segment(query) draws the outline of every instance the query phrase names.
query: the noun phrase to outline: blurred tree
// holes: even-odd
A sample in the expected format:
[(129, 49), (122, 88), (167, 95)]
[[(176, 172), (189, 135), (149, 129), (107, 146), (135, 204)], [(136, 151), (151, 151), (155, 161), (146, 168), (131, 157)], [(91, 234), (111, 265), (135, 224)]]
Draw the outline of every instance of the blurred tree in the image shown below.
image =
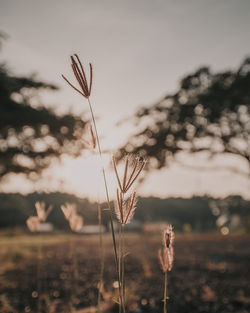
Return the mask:
[[(53, 193), (35, 193), (37, 192), (25, 195), (14, 193), (0, 193), (0, 228), (5, 227), (21, 226), (25, 227), (27, 218), (30, 216), (37, 215), (34, 203), (37, 201), (43, 201), (47, 204), (53, 205), (53, 209), (49, 215), (47, 221), (52, 223), (56, 228), (61, 229), (70, 230), (68, 223), (65, 219), (60, 206), (68, 202), (76, 205), (78, 214), (82, 216), (85, 224), (98, 224), (97, 209), (97, 203), (91, 202), (87, 199), (80, 199), (73, 195), (59, 192)], [(103, 224), (108, 226), (109, 220), (108, 215), (104, 210), (103, 217)], [(106, 204), (102, 204), (103, 208)]]
[[(38, 95), (40, 90), (57, 90), (56, 86), (35, 80), (34, 76), (28, 77), (17, 77), (10, 74), (5, 64), (1, 63), (0, 66), (0, 179), (10, 173), (23, 173), (29, 175), (30, 178), (36, 178), (40, 172), (50, 164), (52, 158), (58, 158), (62, 153), (66, 153), (75, 156), (80, 154), (82, 146), (79, 142), (73, 135), (75, 129), (84, 127), (86, 122), (69, 114), (62, 116), (56, 115), (53, 111), (48, 109), (41, 103), (34, 104), (34, 100)], [(4, 36), (0, 34), (0, 48), (1, 46), (1, 39)]]
[[(135, 220), (145, 223), (158, 222), (167, 222), (173, 224), (176, 231), (183, 231), (183, 225), (188, 224), (193, 231), (208, 231), (217, 229), (216, 222), (220, 216), (225, 215), (226, 208), (226, 218), (224, 222), (226, 226), (233, 230), (236, 216), (239, 218), (238, 223), (242, 230), (250, 231), (249, 225), (250, 215), (250, 202), (238, 196), (232, 196), (222, 199), (216, 199), (208, 197), (195, 197), (189, 199), (179, 198), (169, 198), (165, 199), (152, 197), (143, 198), (139, 198), (138, 203), (138, 208), (135, 212)], [(0, 193), (0, 228), (7, 228), (17, 226), (25, 227), (27, 218), (32, 215), (37, 215), (34, 205), (35, 201), (44, 201), (45, 203), (53, 205), (53, 209), (48, 218), (48, 222), (52, 222), (57, 229), (61, 229), (70, 230), (68, 223), (65, 219), (60, 206), (68, 202), (76, 205), (79, 214), (84, 217), (84, 222), (86, 225), (91, 224), (98, 224), (97, 211), (97, 203), (91, 202), (87, 199), (80, 199), (73, 195), (58, 192), (56, 193), (34, 193), (26, 195), (11, 193)], [(108, 213), (105, 209), (103, 212), (103, 224), (109, 226), (109, 218)], [(106, 208), (106, 204), (104, 202), (101, 207)], [(221, 207), (224, 203), (225, 208)]]
[(140, 130), (128, 140), (127, 144), (121, 149), (121, 155), (128, 152), (139, 153), (147, 156), (151, 159), (156, 161), (156, 167), (160, 168), (168, 165), (169, 160), (177, 155), (178, 152), (182, 152), (195, 153), (203, 151), (207, 151), (212, 156), (216, 154), (226, 153), (236, 155), (245, 160), (249, 166), (249, 174), (245, 173), (245, 175), (250, 175), (250, 58), (246, 58), (237, 71), (230, 71), (219, 73), (212, 73), (208, 67), (203, 67), (181, 80), (178, 91), (174, 94), (167, 95), (159, 102), (148, 108), (141, 108), (136, 115), (136, 123), (140, 126)]

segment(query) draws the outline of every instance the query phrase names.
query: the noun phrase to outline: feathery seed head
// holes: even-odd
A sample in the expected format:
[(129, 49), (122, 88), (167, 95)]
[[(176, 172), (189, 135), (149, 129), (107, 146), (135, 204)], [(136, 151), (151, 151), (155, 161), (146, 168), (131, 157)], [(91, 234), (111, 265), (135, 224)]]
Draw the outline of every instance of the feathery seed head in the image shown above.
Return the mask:
[(76, 214), (77, 215), (73, 215), (69, 220), (69, 224), (72, 231), (77, 232), (83, 227), (83, 218), (80, 216)]
[(130, 223), (134, 215), (136, 207), (137, 199), (136, 192), (134, 192), (129, 196), (127, 200), (123, 200), (122, 193), (122, 192), (117, 189), (117, 198), (115, 204), (115, 211), (117, 218), (123, 226), (124, 225)]
[(72, 231), (76, 232), (80, 230), (82, 228), (84, 220), (83, 221), (83, 217), (82, 217), (77, 214), (77, 210), (75, 205), (74, 204), (66, 203), (65, 205), (61, 205), (61, 208), (66, 219), (69, 223), (69, 225)]
[(159, 262), (163, 272), (165, 273), (167, 271), (171, 271), (173, 266), (174, 255), (173, 251), (173, 247), (171, 246), (169, 249), (165, 247), (162, 247), (164, 248), (158, 250), (158, 256)]
[(26, 221), (26, 222), (28, 229), (32, 232), (36, 232), (38, 229), (40, 222), (38, 217), (36, 216), (30, 216)]
[(90, 70), (89, 79), (89, 84), (85, 73), (85, 72), (84, 68), (77, 54), (75, 54), (69, 58), (71, 58), (71, 66), (75, 77), (79, 85), (79, 89), (74, 86), (64, 75), (62, 75), (63, 79), (75, 90), (83, 96), (88, 99), (90, 97), (92, 88), (93, 74), (92, 64), (90, 62), (89, 65)]
[(69, 220), (72, 216), (76, 215), (76, 206), (74, 204), (66, 203), (64, 204), (66, 205), (61, 205), (61, 208), (66, 220)]
[(173, 248), (174, 234), (172, 225), (168, 225), (167, 229), (163, 232), (163, 238), (162, 242), (163, 244), (163, 248), (158, 250), (158, 256), (159, 262), (161, 266), (163, 272), (170, 271), (172, 270), (174, 258), (174, 252)]
[(141, 157), (136, 157), (129, 155), (128, 154), (125, 158), (125, 164), (124, 168), (123, 179), (121, 180), (118, 173), (116, 162), (114, 156), (112, 157), (113, 165), (115, 171), (116, 177), (120, 191), (124, 194), (129, 190), (136, 180), (143, 169), (146, 163), (146, 160)]
[(37, 215), (40, 223), (41, 222), (45, 222), (53, 207), (52, 205), (49, 206), (46, 212), (45, 207), (46, 207), (45, 202), (41, 202), (37, 201), (35, 204), (35, 209), (36, 207)]
[(175, 236), (174, 234), (172, 225), (168, 225), (166, 229), (166, 230), (163, 231), (163, 247), (164, 245), (167, 249), (168, 248), (173, 245), (173, 243)]
[(85, 147), (91, 150), (95, 150), (96, 146), (96, 137), (95, 135), (91, 124), (89, 124), (88, 127), (89, 138), (84, 138), (83, 133), (79, 130), (75, 130), (73, 134), (76, 138), (82, 142)]

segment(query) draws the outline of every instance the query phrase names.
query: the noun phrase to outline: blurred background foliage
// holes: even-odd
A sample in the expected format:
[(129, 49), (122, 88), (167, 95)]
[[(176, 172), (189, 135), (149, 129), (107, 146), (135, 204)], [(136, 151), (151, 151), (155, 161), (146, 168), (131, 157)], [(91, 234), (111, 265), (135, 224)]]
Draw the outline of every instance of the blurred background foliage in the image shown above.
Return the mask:
[[(214, 199), (210, 197), (194, 197), (189, 199), (179, 198), (172, 198), (162, 199), (154, 197), (139, 198), (137, 209), (135, 213), (135, 220), (142, 228), (133, 228), (133, 223), (131, 223), (133, 229), (137, 230), (142, 230), (144, 225), (148, 225), (150, 231), (159, 231), (160, 223), (172, 223), (178, 232), (204, 232), (215, 231), (224, 227), (231, 231), (250, 231), (250, 203), (238, 196), (233, 196), (222, 199)], [(87, 199), (80, 199), (73, 195), (57, 192), (59, 193), (33, 193), (28, 195), (0, 193), (0, 228), (9, 228), (16, 227), (23, 231), (26, 227), (26, 219), (32, 215), (36, 215), (34, 204), (37, 200), (52, 204), (54, 208), (48, 218), (48, 222), (52, 223), (56, 230), (70, 231), (69, 227), (59, 206), (67, 202), (76, 205), (78, 212), (84, 219), (84, 224), (98, 224), (97, 213), (97, 203), (91, 202)], [(103, 209), (103, 224), (108, 227), (109, 221), (109, 217)], [(106, 206), (104, 202), (101, 206), (105, 210)]]
[(235, 71), (229, 71), (213, 73), (209, 67), (203, 67), (185, 76), (180, 82), (177, 92), (173, 94), (167, 94), (163, 99), (149, 107), (145, 107), (138, 110), (135, 120), (140, 130), (129, 138), (127, 143), (120, 151), (121, 157), (125, 153), (137, 153), (148, 157), (150, 161), (149, 164), (153, 164), (157, 168), (161, 168), (168, 165), (170, 161), (176, 157), (179, 152), (186, 152), (192, 154), (205, 151), (209, 153), (210, 157), (219, 154), (229, 154), (238, 156), (248, 164), (249, 172), (242, 172), (236, 168), (230, 169), (245, 176), (250, 177), (250, 68), (250, 59), (248, 56)]
[[(148, 163), (158, 168), (164, 167), (181, 152), (192, 154), (205, 151), (211, 156), (226, 153), (238, 156), (250, 165), (250, 58), (246, 58), (237, 70), (218, 73), (214, 73), (207, 67), (203, 67), (183, 78), (180, 83), (178, 91), (174, 94), (167, 95), (160, 101), (149, 107), (140, 109), (137, 113), (135, 119), (140, 131), (129, 138), (127, 143), (120, 151), (120, 157), (127, 153), (137, 153), (150, 159)], [(11, 73), (6, 64), (0, 62), (0, 180), (7, 175), (13, 173), (24, 173), (31, 180), (39, 178), (42, 171), (50, 165), (52, 159), (60, 159), (61, 155), (65, 153), (74, 156), (79, 156), (84, 146), (72, 135), (76, 129), (84, 129), (86, 122), (79, 118), (70, 114), (59, 116), (51, 109), (46, 108), (45, 104), (40, 101), (39, 93), (45, 89), (54, 92), (59, 89), (54, 85), (37, 80), (35, 76), (23, 77), (18, 77)], [(135, 216), (136, 220), (142, 223), (159, 222), (163, 220), (174, 224), (177, 231), (212, 231), (218, 228), (226, 227), (233, 230), (238, 229), (248, 231), (250, 227), (249, 201), (245, 201), (241, 197), (233, 196), (222, 200), (195, 196), (189, 199), (176, 198), (162, 199), (150, 197), (140, 199)], [(69, 230), (65, 220), (60, 209), (60, 205), (66, 202), (75, 203), (87, 224), (97, 224), (97, 204), (86, 199), (80, 199), (75, 196), (58, 192), (59, 193), (44, 194), (33, 193), (26, 196), (19, 194), (0, 194), (0, 227), (25, 227), (25, 222), (28, 216), (35, 214), (34, 203), (38, 200), (51, 204), (55, 207), (48, 219), (57, 229)], [(250, 173), (243, 172), (230, 168), (248, 177)], [(104, 213), (103, 223), (108, 225), (108, 220)], [(6, 36), (2, 33), (0, 39), (0, 45)]]
[[(79, 118), (70, 114), (59, 116), (51, 109), (46, 108), (44, 103), (42, 103), (39, 97), (40, 92), (46, 90), (55, 91), (59, 89), (54, 85), (37, 80), (34, 75), (27, 77), (18, 77), (11, 73), (6, 64), (0, 62), (0, 180), (9, 173), (21, 173), (29, 175), (29, 179), (38, 179), (41, 171), (50, 165), (52, 158), (58, 158), (64, 153), (74, 156), (79, 156), (83, 148), (81, 143), (73, 135), (75, 129), (83, 129), (86, 123)], [(0, 34), (0, 44), (5, 37), (5, 34)]]

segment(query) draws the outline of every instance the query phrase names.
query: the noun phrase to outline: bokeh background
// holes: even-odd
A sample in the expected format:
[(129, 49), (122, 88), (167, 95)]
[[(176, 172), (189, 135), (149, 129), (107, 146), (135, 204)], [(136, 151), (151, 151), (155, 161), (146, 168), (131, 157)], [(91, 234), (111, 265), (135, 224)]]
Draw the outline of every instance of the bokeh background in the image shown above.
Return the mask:
[[(110, 196), (114, 201), (117, 184), (110, 160), (114, 154), (121, 170), (123, 157), (130, 152), (147, 158), (147, 166), (136, 186), (139, 197), (134, 220), (127, 227), (128, 275), (128, 312), (153, 312), (162, 310), (163, 277), (158, 264), (157, 251), (161, 244), (161, 232), (168, 223), (172, 223), (177, 234), (175, 266), (169, 277), (169, 312), (248, 312), (250, 303), (249, 276), (250, 182), (250, 43), (248, 39), (250, 27), (250, 4), (248, 0), (203, 0), (175, 1), (151, 0), (41, 1), (0, 0), (0, 256), (0, 312), (95, 312), (100, 271), (97, 203), (101, 203), (105, 251), (104, 288), (102, 295), (103, 311), (118, 310), (112, 298), (117, 293), (108, 217), (106, 213), (105, 194), (98, 155), (90, 151), (74, 134), (77, 129), (88, 139), (87, 127), (91, 118), (87, 101), (72, 90), (62, 79), (61, 73), (75, 83), (70, 64), (70, 55), (78, 53), (86, 68), (92, 63), (94, 76), (91, 100), (96, 117), (103, 153), (102, 165), (106, 168)], [(41, 225), (38, 232), (31, 234), (26, 225), (27, 218), (36, 214), (35, 201), (43, 201), (54, 206), (46, 222)], [(75, 204), (79, 215), (83, 217), (84, 223), (80, 233), (72, 233), (59, 207), (67, 202)]]

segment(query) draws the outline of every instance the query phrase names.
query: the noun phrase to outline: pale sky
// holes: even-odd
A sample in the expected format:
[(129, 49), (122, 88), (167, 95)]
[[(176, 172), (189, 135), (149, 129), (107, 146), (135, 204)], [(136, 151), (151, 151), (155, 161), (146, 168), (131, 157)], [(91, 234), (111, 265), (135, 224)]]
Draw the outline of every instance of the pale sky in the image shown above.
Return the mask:
[[(133, 126), (128, 122), (117, 128), (114, 124), (125, 117), (132, 116), (141, 105), (150, 105), (168, 93), (176, 90), (181, 77), (203, 65), (209, 65), (215, 71), (236, 68), (250, 52), (250, 0), (164, 0), (73, 0), (45, 0), (41, 1), (29, 0), (0, 0), (0, 29), (9, 35), (1, 55), (1, 61), (5, 60), (13, 72), (22, 75), (37, 72), (40, 79), (57, 84), (62, 89), (54, 94), (43, 96), (44, 101), (60, 112), (71, 110), (78, 114), (88, 115), (86, 102), (72, 91), (61, 79), (60, 74), (72, 77), (68, 58), (70, 54), (77, 52), (86, 64), (92, 62), (94, 69), (94, 80), (92, 101), (96, 114), (99, 118), (98, 123), (104, 148), (111, 148), (113, 152), (127, 137), (133, 130)], [(224, 196), (228, 194), (241, 194), (249, 198), (249, 180), (223, 171), (201, 172), (194, 172), (173, 164), (171, 168), (153, 173), (139, 188), (141, 195), (174, 196), (185, 196), (210, 194), (216, 196)], [(1, 186), (1, 190), (10, 191), (27, 191), (38, 188), (73, 192), (79, 195), (95, 197), (96, 180), (86, 172), (95, 161), (81, 159), (72, 161), (65, 157), (61, 166), (56, 166), (44, 173), (44, 179), (36, 184), (20, 184), (20, 177)], [(218, 159), (211, 164), (235, 164), (247, 170), (247, 165), (234, 159)], [(186, 158), (190, 164), (208, 164), (203, 156)], [(111, 174), (110, 179), (111, 189), (113, 189)]]

